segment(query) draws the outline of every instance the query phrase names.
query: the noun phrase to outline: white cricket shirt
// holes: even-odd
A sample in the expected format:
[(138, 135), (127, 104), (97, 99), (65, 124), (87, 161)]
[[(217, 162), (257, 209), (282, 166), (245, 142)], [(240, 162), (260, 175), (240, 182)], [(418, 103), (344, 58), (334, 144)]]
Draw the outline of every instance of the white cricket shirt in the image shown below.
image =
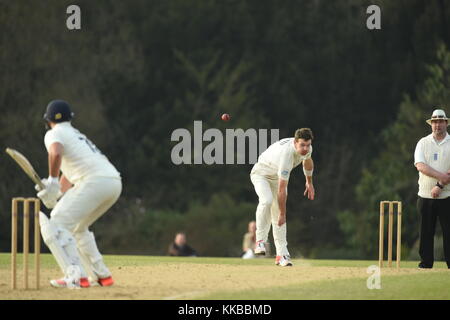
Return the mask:
[(290, 174), (292, 170), (305, 160), (311, 157), (312, 151), (312, 146), (307, 154), (303, 156), (296, 151), (294, 145), (294, 138), (285, 138), (274, 143), (259, 156), (258, 161), (253, 168), (251, 172), (266, 176), (270, 179), (276, 179), (289, 180)]
[[(421, 162), (440, 172), (448, 172), (450, 169), (450, 135), (447, 133), (446, 137), (441, 141), (437, 143), (432, 134), (429, 135), (423, 138), (417, 143), (414, 155), (414, 164)], [(432, 188), (436, 185), (437, 180), (424, 174), (419, 171), (419, 181), (418, 179), (419, 188), (418, 195), (423, 198), (432, 198), (431, 193)], [(450, 196), (450, 183), (444, 187), (439, 196), (438, 199), (443, 199)]]
[(120, 178), (120, 174), (116, 169), (109, 161), (86, 136), (72, 126), (70, 122), (63, 122), (55, 125), (53, 129), (46, 132), (44, 140), (47, 151), (52, 144), (58, 142), (64, 146), (62, 157), (61, 170), (65, 176), (71, 183), (75, 184), (81, 179), (94, 176), (109, 177), (115, 177)]

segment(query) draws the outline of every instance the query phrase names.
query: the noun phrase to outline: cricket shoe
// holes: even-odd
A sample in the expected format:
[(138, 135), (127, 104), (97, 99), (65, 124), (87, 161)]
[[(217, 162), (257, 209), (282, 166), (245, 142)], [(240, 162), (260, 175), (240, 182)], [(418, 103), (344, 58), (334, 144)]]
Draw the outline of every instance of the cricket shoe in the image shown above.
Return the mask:
[(418, 269), (421, 270), (428, 269), (432, 269), (433, 266), (431, 265), (426, 265), (425, 263), (421, 262), (420, 264), (419, 262)]
[(51, 287), (52, 286), (56, 288), (62, 288), (75, 289), (86, 288), (90, 287), (90, 284), (88, 278), (80, 278), (79, 280), (75, 280), (72, 278), (68, 277), (64, 277), (64, 278), (54, 280), (50, 280)]
[(266, 255), (265, 244), (263, 240), (260, 240), (256, 242), (256, 244), (254, 252), (255, 255)]
[(277, 265), (284, 266), (293, 266), (289, 255), (283, 255), (281, 256), (276, 256), (275, 264)]
[(97, 281), (99, 285), (104, 287), (107, 286), (112, 286), (114, 284), (114, 280), (113, 280), (112, 276), (108, 276), (110, 277), (103, 278), (99, 278)]

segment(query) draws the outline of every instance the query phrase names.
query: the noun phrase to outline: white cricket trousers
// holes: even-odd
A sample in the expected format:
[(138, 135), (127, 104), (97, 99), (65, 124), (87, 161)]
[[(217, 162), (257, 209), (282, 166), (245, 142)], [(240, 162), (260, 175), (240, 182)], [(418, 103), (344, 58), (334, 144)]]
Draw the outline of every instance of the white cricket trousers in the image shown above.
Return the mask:
[(262, 240), (267, 242), (271, 224), (272, 224), (272, 230), (277, 256), (285, 255), (289, 255), (286, 236), (287, 231), (286, 222), (280, 227), (278, 226), (279, 210), (277, 194), (278, 194), (278, 180), (269, 179), (252, 171), (250, 177), (256, 192), (259, 198), (259, 201), (256, 212), (256, 241)]
[(70, 232), (76, 241), (76, 245), (84, 265), (86, 269), (91, 269), (86, 272), (94, 271), (95, 276), (102, 278), (110, 276), (110, 273), (102, 261), (102, 257), (97, 247), (94, 235), (88, 228), (98, 219), (116, 202), (120, 195), (122, 190), (121, 178), (103, 177), (90, 177), (79, 182), (73, 187), (69, 189), (59, 201), (52, 211), (50, 220), (56, 225), (61, 227)]

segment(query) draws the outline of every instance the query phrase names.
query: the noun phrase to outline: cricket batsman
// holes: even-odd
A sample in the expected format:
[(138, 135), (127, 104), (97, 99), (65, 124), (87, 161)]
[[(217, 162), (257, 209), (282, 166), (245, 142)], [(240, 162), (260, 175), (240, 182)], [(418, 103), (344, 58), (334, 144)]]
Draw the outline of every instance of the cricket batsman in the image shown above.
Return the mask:
[(315, 192), (312, 179), (314, 164), (311, 157), (313, 136), (312, 131), (308, 128), (297, 129), (293, 138), (286, 138), (274, 143), (259, 156), (257, 163), (253, 166), (250, 176), (252, 182), (259, 199), (259, 201), (256, 211), (256, 242), (255, 255), (265, 255), (265, 242), (267, 242), (271, 224), (272, 224), (274, 241), (276, 249), (276, 264), (282, 266), (292, 266), (292, 264), (287, 247), (286, 230), (286, 212), (287, 190), (288, 183), (291, 171), (301, 163), (303, 164), (303, 170), (306, 180), (306, 189), (304, 194), (310, 200), (314, 200)]
[(102, 286), (109, 286), (113, 284), (112, 274), (104, 263), (102, 256), (99, 251), (93, 233), (89, 231), (89, 227), (109, 209), (117, 200), (121, 194), (122, 186), (120, 174), (107, 158), (87, 137), (71, 125), (73, 114), (68, 103), (61, 100), (53, 100), (48, 105), (44, 117), (48, 130), (44, 140), (48, 155), (49, 177), (42, 180), (45, 186), (42, 190), (37, 186), (38, 196), (47, 208), (52, 209), (49, 220), (42, 212), (40, 216), (40, 222), (42, 237), (55, 258), (64, 275), (61, 279), (51, 280), (50, 284), (55, 287), (74, 288), (88, 288), (91, 284), (88, 277)]

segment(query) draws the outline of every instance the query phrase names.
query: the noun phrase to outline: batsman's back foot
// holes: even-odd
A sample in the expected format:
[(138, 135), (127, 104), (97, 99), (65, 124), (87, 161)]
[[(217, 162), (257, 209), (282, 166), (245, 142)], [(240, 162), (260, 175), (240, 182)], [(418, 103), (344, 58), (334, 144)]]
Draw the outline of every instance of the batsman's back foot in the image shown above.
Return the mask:
[(79, 284), (81, 288), (88, 288), (90, 287), (90, 283), (88, 279), (89, 278), (83, 278), (85, 277), (81, 278), (80, 277)]
[(97, 280), (100, 285), (101, 286), (105, 287), (108, 286), (112, 286), (114, 284), (114, 280), (113, 280), (112, 276), (110, 276), (106, 278), (100, 278)]
[(65, 288), (72, 289), (89, 288), (90, 284), (88, 278), (83, 277), (78, 280), (71, 279), (70, 277), (65, 277), (60, 279), (50, 280), (50, 285), (55, 288)]

